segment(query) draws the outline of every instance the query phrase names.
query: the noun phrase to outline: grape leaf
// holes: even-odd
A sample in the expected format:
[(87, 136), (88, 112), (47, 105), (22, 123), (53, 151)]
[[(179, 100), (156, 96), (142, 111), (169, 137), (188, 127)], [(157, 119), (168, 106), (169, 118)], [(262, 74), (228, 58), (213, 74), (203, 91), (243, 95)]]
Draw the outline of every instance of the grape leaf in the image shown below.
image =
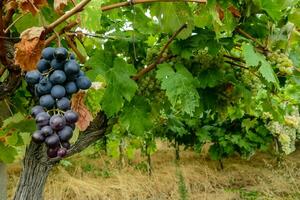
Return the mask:
[(211, 88), (216, 86), (223, 82), (224, 76), (224, 75), (221, 70), (220, 70), (216, 68), (213, 68), (202, 71), (197, 77), (198, 79), (198, 84), (200, 88), (204, 88), (211, 87)]
[(243, 55), (245, 59), (246, 63), (246, 65), (250, 67), (251, 66), (257, 66), (259, 65), (260, 57), (255, 51), (253, 46), (251, 44), (247, 43), (243, 43), (242, 45), (242, 49)]
[(54, 0), (54, 9), (57, 13), (62, 14), (63, 14), (63, 10), (66, 5), (68, 4), (68, 0)]
[(30, 71), (36, 69), (36, 65), (39, 60), (41, 56), (41, 52), (44, 47), (44, 40), (41, 40), (42, 34), (44, 34), (44, 30), (46, 30), (42, 27), (32, 27), (22, 32), (21, 37), (21, 41), (15, 45), (16, 50), (15, 51), (15, 64), (20, 66), (23, 70), (28, 71)]
[(40, 15), (32, 15), (31, 13), (27, 13), (26, 15), (25, 13), (23, 17), (19, 17), (22, 15), (14, 15), (14, 18), (12, 19), (16, 20), (17, 18), (20, 18), (20, 19), (16, 21), (15, 26), (15, 27), (19, 33), (21, 33), (30, 27), (38, 27), (43, 25), (40, 20)]
[(12, 163), (14, 161), (15, 157), (17, 154), (17, 152), (15, 148), (11, 146), (3, 144), (4, 143), (0, 142), (0, 161), (6, 163)]
[(101, 110), (101, 104), (100, 104), (104, 94), (104, 82), (102, 82), (102, 78), (100, 74), (96, 79), (97, 82), (92, 82), (92, 86), (87, 92), (85, 98), (85, 103), (94, 117), (98, 114), (97, 113)]
[(278, 80), (275, 74), (273, 69), (272, 68), (272, 67), (269, 62), (265, 60), (266, 59), (262, 57), (261, 60), (261, 65), (259, 69), (260, 72), (263, 77), (269, 82), (271, 82), (277, 85), (279, 84), (278, 81)]
[(34, 16), (38, 11), (39, 13), (39, 8), (40, 8), (47, 5), (47, 0), (19, 0), (19, 5), (21, 9), (25, 12), (31, 12)]
[(80, 13), (81, 18), (81, 23), (84, 27), (90, 31), (95, 31), (100, 29), (101, 25), (101, 17), (102, 13), (100, 9), (99, 9), (101, 6), (103, 2), (98, 0), (94, 0), (96, 1), (91, 1), (87, 7)]
[(13, 129), (17, 132), (33, 132), (35, 129), (35, 120), (27, 118), (21, 113), (17, 113), (3, 121), (3, 123), (2, 127), (8, 129)]
[(130, 101), (133, 97), (137, 89), (137, 84), (130, 77), (135, 74), (136, 70), (135, 69), (132, 65), (128, 64), (123, 60), (117, 57), (114, 61), (113, 67), (109, 69), (106, 73), (107, 84), (108, 86), (106, 90), (105, 91), (102, 101), (102, 107), (106, 114), (110, 117), (119, 111), (123, 105), (125, 100)]
[(84, 103), (85, 94), (84, 90), (73, 95), (71, 100), (71, 104), (72, 110), (73, 110), (79, 114), (79, 118), (76, 124), (80, 131), (83, 131), (87, 129), (90, 123), (93, 119), (93, 117), (92, 115), (87, 108)]
[(287, 0), (256, 0), (256, 3), (261, 6), (261, 8), (267, 12), (270, 17), (277, 21), (283, 16), (284, 12), (281, 12), (289, 6), (291, 6), (292, 2), (293, 1)]
[(135, 135), (137, 135), (141, 136), (148, 130), (152, 127), (152, 123), (151, 121), (150, 114), (151, 108), (144, 97), (140, 97), (136, 96), (129, 104), (124, 107), (124, 111), (122, 113), (120, 117), (120, 124), (127, 129), (127, 130)]
[(192, 75), (187, 70), (184, 66), (180, 65), (176, 65), (176, 73), (172, 68), (171, 64), (161, 64), (157, 72), (156, 78), (161, 81), (161, 89), (166, 90), (166, 94), (169, 100), (173, 107), (182, 111), (192, 116), (195, 110), (199, 105), (199, 100), (200, 98), (194, 83)]
[(157, 17), (158, 20), (161, 28), (163, 32), (169, 33), (173, 33), (179, 29), (183, 24), (188, 24), (188, 28), (187, 28), (180, 33), (177, 37), (181, 39), (183, 39), (188, 38), (191, 34), (194, 27), (194, 22), (192, 16), (193, 16), (189, 7), (188, 4), (184, 3), (168, 4), (163, 3), (159, 3), (157, 4), (152, 6), (151, 9), (152, 14)]
[(256, 53), (253, 46), (249, 43), (243, 43), (242, 48), (242, 52), (244, 57), (246, 61), (246, 65), (249, 67), (258, 66), (260, 65), (259, 69), (258, 69), (261, 74), (265, 79), (267, 81), (273, 83), (278, 86), (279, 85), (277, 77), (273, 70), (271, 65), (270, 64), (263, 55)]
[(91, 80), (95, 80), (97, 76), (98, 75), (102, 75), (104, 76), (107, 70), (113, 66), (113, 58), (110, 52), (102, 50), (96, 49), (93, 55), (86, 61), (85, 66), (91, 68), (93, 68), (86, 73), (86, 74)]

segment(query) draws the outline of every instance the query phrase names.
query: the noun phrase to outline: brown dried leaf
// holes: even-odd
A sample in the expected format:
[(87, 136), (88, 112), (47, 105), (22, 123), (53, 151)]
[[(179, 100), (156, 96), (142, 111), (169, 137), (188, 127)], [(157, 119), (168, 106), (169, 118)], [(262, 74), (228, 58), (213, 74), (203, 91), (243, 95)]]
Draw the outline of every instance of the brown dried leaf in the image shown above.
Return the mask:
[(239, 18), (241, 17), (241, 13), (240, 12), (237, 8), (232, 5), (229, 7), (228, 6), (228, 10), (231, 12), (234, 17)]
[(41, 27), (32, 27), (32, 28), (25, 30), (21, 35), (21, 40), (19, 43), (15, 44), (15, 64), (21, 66), (19, 67), (25, 71), (30, 71), (36, 69), (36, 65), (40, 58), (42, 50), (44, 46), (45, 41), (41, 39), (45, 29)]
[(39, 13), (39, 8), (44, 7), (42, 6), (48, 5), (47, 0), (19, 0), (19, 5), (21, 9), (25, 12), (31, 12), (34, 16), (38, 11)]
[(68, 1), (69, 0), (54, 0), (54, 7), (55, 11), (59, 14), (62, 14), (63, 12), (64, 7), (67, 5)]
[(219, 4), (218, 6), (217, 4), (216, 9), (217, 13), (218, 11), (219, 19), (222, 21), (223, 20), (225, 15), (224, 11)]
[(93, 119), (92, 115), (85, 105), (84, 102), (85, 93), (83, 90), (72, 96), (71, 104), (72, 110), (78, 113), (79, 115), (79, 119), (77, 123), (76, 124), (80, 131), (83, 131), (87, 129)]
[(7, 1), (9, 2), (5, 4), (5, 11), (8, 12), (11, 10), (15, 10), (18, 6), (17, 2), (14, 0), (10, 0), (12, 1)]

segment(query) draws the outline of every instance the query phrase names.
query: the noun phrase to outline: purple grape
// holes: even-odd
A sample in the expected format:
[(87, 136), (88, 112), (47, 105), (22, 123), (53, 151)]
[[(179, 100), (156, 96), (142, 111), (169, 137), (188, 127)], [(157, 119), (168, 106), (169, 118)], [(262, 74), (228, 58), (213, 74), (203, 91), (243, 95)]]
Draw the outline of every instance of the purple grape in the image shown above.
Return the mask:
[(60, 142), (59, 138), (57, 134), (53, 134), (49, 136), (45, 139), (45, 141), (46, 145), (51, 148), (54, 148), (59, 146)]
[(49, 158), (53, 158), (57, 157), (57, 153), (59, 148), (58, 147), (56, 148), (48, 148), (47, 150), (47, 154)]
[(40, 105), (48, 109), (50, 109), (54, 106), (55, 102), (55, 101), (51, 95), (48, 94), (46, 95), (41, 96), (39, 101)]
[(42, 54), (42, 58), (49, 60), (49, 61), (53, 59), (54, 55), (53, 55), (55, 50), (56, 49), (52, 47), (48, 47), (44, 49), (43, 48)]
[(80, 70), (77, 76), (78, 77), (85, 76), (85, 73), (81, 70)]
[(64, 70), (67, 76), (72, 75), (78, 74), (80, 70), (80, 66), (78, 64), (75, 60), (69, 60), (69, 61), (65, 63), (64, 68)]
[(54, 85), (56, 86), (52, 87), (51, 91), (51, 95), (54, 99), (55, 98), (59, 99), (65, 96), (66, 95), (66, 91), (64, 87), (60, 85)]
[(53, 59), (50, 64), (53, 69), (58, 70), (63, 70), (65, 62), (64, 61), (60, 61), (56, 59)]
[(52, 83), (55, 84), (61, 84), (65, 82), (66, 80), (66, 73), (65, 75), (64, 71), (60, 70), (55, 70), (50, 76), (50, 78), (49, 78)]
[(77, 92), (78, 90), (78, 89), (75, 82), (72, 81), (67, 83), (66, 82), (65, 87), (67, 94), (72, 94)]
[(60, 148), (57, 152), (57, 156), (60, 157), (65, 157), (67, 154), (67, 149), (65, 148)]
[(71, 145), (69, 142), (63, 142), (61, 143), (62, 147), (63, 147), (67, 149), (70, 149)]
[(41, 77), (41, 73), (39, 71), (35, 70), (34, 71), (30, 71), (26, 73), (25, 78), (25, 79), (27, 83), (32, 85), (38, 83)]
[(73, 129), (71, 127), (67, 126), (66, 125), (63, 129), (58, 132), (58, 135), (60, 140), (65, 142), (66, 141), (70, 140), (72, 138), (73, 134)]
[(73, 124), (77, 122), (79, 117), (78, 113), (75, 112), (71, 110), (67, 110), (69, 111), (66, 111), (64, 115), (66, 120), (66, 122), (71, 123), (69, 124)]
[(71, 127), (74, 131), (76, 127), (74, 123), (66, 123), (66, 125), (70, 127)]
[(59, 115), (55, 115), (51, 117), (50, 120), (50, 125), (52, 129), (56, 131), (60, 130), (64, 128), (66, 124), (66, 121), (64, 117)]
[(76, 58), (74, 53), (71, 53), (69, 57), (70, 60), (75, 60)]
[(39, 71), (39, 72), (43, 73), (47, 71), (51, 68), (50, 63), (49, 64), (48, 60), (44, 59), (41, 59), (37, 64), (37, 68)]
[(62, 110), (66, 110), (70, 109), (71, 104), (69, 99), (65, 97), (62, 98), (58, 100), (57, 100), (56, 104), (58, 109)]
[(45, 136), (47, 137), (48, 136), (53, 134), (53, 129), (49, 126), (45, 126), (41, 128), (41, 133)]
[(35, 117), (40, 113), (45, 111), (43, 107), (38, 105), (39, 106), (34, 106), (31, 110), (31, 114), (34, 118)]
[(36, 143), (40, 144), (44, 142), (45, 140), (45, 138), (41, 132), (42, 131), (37, 130), (39, 131), (35, 131), (32, 135), (32, 140)]
[(90, 88), (92, 84), (90, 80), (85, 76), (81, 76), (76, 79), (76, 84), (79, 89), (81, 89), (85, 90)]
[(62, 47), (57, 47), (59, 48), (56, 48), (54, 52), (54, 56), (57, 60), (61, 61), (66, 60), (67, 56), (68, 58), (68, 53), (67, 49), (66, 49)]
[(35, 119), (36, 119), (36, 121), (37, 125), (41, 127), (47, 125), (48, 125), (50, 117), (50, 116), (49, 114), (45, 112), (42, 112), (38, 114)]

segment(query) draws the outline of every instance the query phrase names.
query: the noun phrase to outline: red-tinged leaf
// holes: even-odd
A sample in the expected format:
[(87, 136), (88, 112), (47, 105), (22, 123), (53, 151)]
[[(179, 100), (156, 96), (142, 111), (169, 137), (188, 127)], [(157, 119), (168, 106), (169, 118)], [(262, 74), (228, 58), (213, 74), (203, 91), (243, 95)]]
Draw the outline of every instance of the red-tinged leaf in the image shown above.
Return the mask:
[(80, 131), (83, 131), (87, 129), (90, 123), (93, 119), (92, 115), (84, 103), (85, 92), (82, 91), (72, 96), (71, 104), (72, 110), (78, 113), (79, 115), (79, 119), (77, 123), (76, 124)]
[(54, 0), (54, 10), (59, 14), (63, 14), (63, 9), (64, 9), (68, 2), (68, 0)]
[(225, 13), (224, 15), (224, 10), (219, 6), (221, 5), (217, 5), (216, 8), (217, 13), (218, 11), (219, 19), (222, 21), (224, 19)]
[(240, 12), (237, 8), (232, 5), (229, 7), (228, 6), (228, 10), (231, 12), (234, 17), (239, 18), (241, 17), (241, 13)]
[(34, 15), (38, 12), (40, 8), (46, 5), (48, 5), (47, 0), (20, 0), (19, 3), (20, 8), (25, 12), (30, 12)]
[(44, 45), (45, 41), (43, 40), (44, 28), (40, 27), (34, 27), (24, 31), (21, 35), (21, 40), (19, 43), (15, 44), (15, 64), (21, 66), (19, 67), (25, 71), (30, 71), (36, 69), (36, 65), (41, 56), (41, 52), (44, 47)]

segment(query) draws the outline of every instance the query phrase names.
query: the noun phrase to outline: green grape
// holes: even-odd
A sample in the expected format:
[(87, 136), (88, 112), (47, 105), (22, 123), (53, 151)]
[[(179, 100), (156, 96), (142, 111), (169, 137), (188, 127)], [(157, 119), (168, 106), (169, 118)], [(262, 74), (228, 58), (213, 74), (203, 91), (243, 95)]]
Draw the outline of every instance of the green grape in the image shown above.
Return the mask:
[(269, 62), (276, 68), (274, 69), (278, 69), (281, 75), (292, 75), (294, 70), (293, 67), (293, 62), (289, 59), (287, 55), (283, 53), (281, 53), (277, 51), (278, 52), (271, 53), (268, 57)]

